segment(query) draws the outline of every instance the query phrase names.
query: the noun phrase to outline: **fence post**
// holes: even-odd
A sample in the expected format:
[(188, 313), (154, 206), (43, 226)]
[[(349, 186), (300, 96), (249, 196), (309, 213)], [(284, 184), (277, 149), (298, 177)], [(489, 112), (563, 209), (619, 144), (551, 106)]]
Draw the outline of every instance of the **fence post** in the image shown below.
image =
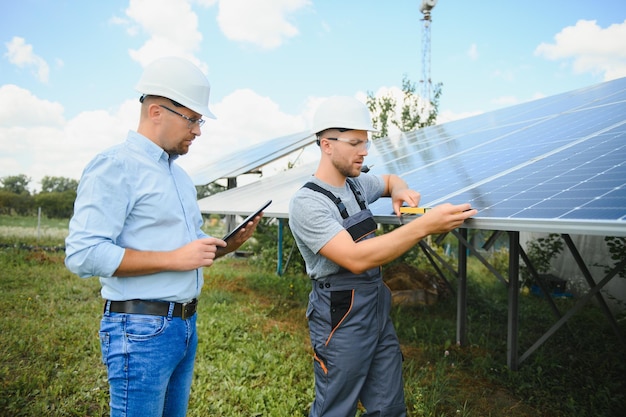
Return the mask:
[(37, 241), (41, 240), (40, 239), (40, 234), (41, 216), (41, 207), (38, 207), (38, 212), (37, 229)]

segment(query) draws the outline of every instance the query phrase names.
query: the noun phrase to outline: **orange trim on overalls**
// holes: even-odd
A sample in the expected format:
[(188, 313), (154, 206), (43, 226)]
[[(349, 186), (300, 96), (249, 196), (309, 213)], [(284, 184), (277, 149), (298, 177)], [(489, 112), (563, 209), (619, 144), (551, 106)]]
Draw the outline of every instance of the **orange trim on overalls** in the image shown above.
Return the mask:
[(324, 362), (318, 357), (316, 353), (314, 353), (314, 360), (317, 361), (320, 365), (324, 373), (324, 374), (328, 374), (328, 370)]
[(344, 315), (340, 321), (335, 328), (333, 328), (326, 342), (325, 341), (325, 346), (327, 346), (331, 339), (335, 331), (340, 327), (342, 323), (346, 318), (349, 314), (353, 306), (354, 300), (354, 289), (352, 289), (351, 292), (351, 298), (350, 307)]

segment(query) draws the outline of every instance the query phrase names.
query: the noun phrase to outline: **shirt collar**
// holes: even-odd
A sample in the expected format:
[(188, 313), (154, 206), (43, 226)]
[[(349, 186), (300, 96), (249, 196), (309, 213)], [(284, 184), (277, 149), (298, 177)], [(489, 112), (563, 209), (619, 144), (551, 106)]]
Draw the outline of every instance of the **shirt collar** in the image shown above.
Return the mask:
[(132, 146), (136, 147), (148, 155), (152, 159), (156, 161), (163, 159), (170, 162), (178, 158), (178, 155), (173, 155), (171, 156), (160, 147), (152, 141), (143, 135), (137, 132), (133, 131), (129, 131), (128, 135), (127, 140)]

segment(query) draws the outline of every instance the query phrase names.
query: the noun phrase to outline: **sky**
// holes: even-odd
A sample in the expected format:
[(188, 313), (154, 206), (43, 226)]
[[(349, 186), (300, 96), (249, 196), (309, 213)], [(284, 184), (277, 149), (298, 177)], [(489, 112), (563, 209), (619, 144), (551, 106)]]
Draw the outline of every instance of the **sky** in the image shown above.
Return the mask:
[[(423, 15), (420, 11), (421, 0), (129, 0), (0, 0), (0, 178), (22, 174), (31, 179), (30, 188), (36, 192), (44, 175), (79, 179), (84, 165), (100, 151), (125, 140), (128, 131), (137, 129), (140, 95), (134, 88), (145, 66), (158, 57), (172, 55), (187, 57), (204, 71), (211, 84), (210, 106), (217, 119), (208, 120), (188, 153), (177, 161), (191, 173), (211, 160), (257, 143), (309, 129), (314, 110), (323, 99), (335, 95), (349, 95), (364, 101), (367, 94), (400, 94), (403, 77), (418, 84), (423, 77)], [(433, 83), (442, 83), (438, 123), (459, 119), (626, 76), (626, 0), (523, 0), (438, 0), (432, 10), (430, 28), (430, 76)], [(289, 162), (300, 163), (298, 153), (288, 157)]]

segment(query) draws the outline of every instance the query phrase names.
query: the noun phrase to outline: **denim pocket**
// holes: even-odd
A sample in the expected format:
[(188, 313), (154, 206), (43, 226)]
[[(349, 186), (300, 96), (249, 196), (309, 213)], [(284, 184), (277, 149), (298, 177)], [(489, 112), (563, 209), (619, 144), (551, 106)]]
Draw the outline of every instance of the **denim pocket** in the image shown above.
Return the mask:
[(110, 333), (101, 331), (99, 333), (100, 344), (102, 359), (101, 359), (103, 364), (107, 366), (107, 359), (109, 351), (110, 345)]
[(130, 340), (146, 340), (157, 336), (164, 332), (168, 324), (167, 318), (162, 316), (141, 315), (135, 314), (129, 314), (126, 319), (125, 326), (125, 331), (126, 337)]

